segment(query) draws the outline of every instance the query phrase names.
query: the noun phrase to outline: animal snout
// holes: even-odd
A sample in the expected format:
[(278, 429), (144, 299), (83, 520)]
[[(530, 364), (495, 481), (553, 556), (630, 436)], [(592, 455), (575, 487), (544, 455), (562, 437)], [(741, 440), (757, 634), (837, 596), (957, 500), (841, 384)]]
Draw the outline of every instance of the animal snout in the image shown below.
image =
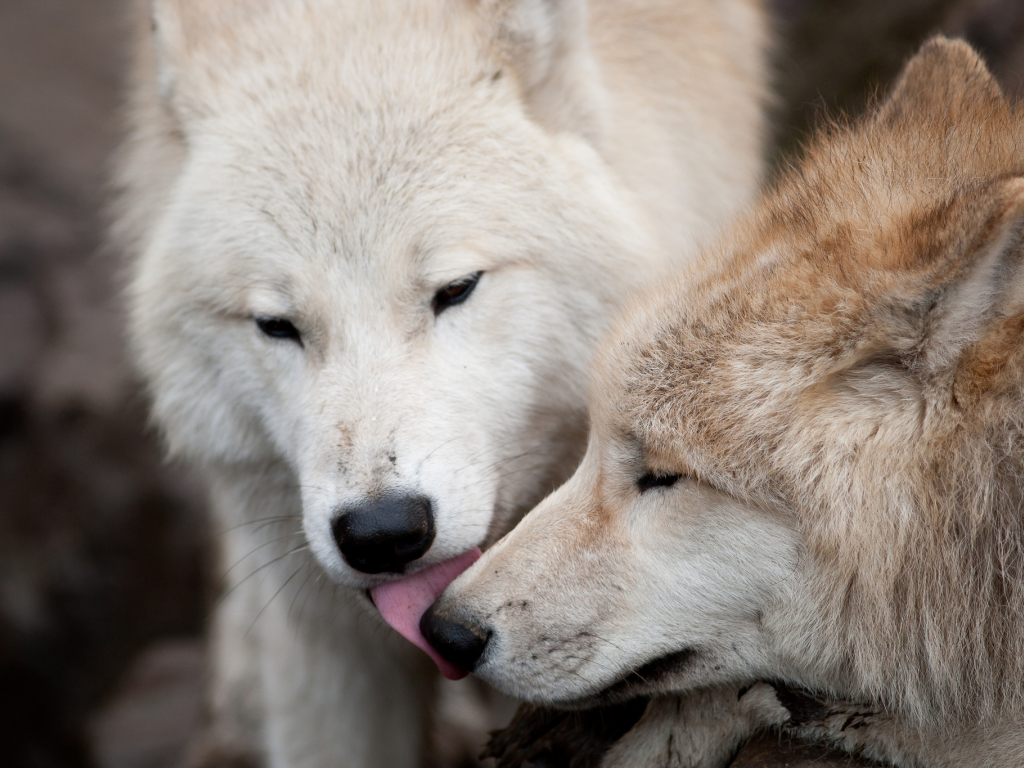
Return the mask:
[(407, 564), (420, 558), (428, 551), (435, 537), (434, 519), (430, 500), (424, 496), (402, 495), (386, 495), (378, 499), (344, 509), (336, 518), (332, 527), (335, 539), (344, 558), (349, 565), (360, 572), (371, 574), (386, 572), (402, 573)]
[(420, 622), (420, 630), (424, 637), (444, 659), (465, 670), (472, 671), (482, 655), (491, 636), (491, 632), (466, 617), (440, 607), (438, 602), (431, 606), (423, 615)]

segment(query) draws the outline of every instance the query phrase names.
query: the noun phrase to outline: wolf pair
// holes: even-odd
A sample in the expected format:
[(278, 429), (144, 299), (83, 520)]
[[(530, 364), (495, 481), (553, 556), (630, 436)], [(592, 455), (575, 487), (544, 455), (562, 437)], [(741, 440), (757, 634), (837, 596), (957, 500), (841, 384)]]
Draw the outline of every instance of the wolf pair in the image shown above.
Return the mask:
[[(198, 462), (208, 478), (228, 576), (213, 630), (213, 722), (204, 757), (287, 766), (413, 766), (429, 758), (438, 723), (436, 678), (422, 655), (383, 624), (380, 614), (426, 646), (412, 615), (574, 469), (586, 444), (586, 370), (613, 308), (661, 269), (685, 264), (700, 236), (751, 198), (758, 178), (764, 91), (764, 23), (755, 2), (524, 0), (222, 0), (155, 0), (141, 19), (129, 138), (122, 157), (119, 236), (134, 255), (130, 295), (132, 342), (171, 451)], [(649, 640), (622, 647), (618, 674), (675, 665), (656, 692), (709, 686), (709, 706), (679, 709), (713, 714), (725, 663), (692, 635), (682, 650), (663, 640), (681, 625), (679, 595), (701, 595), (706, 636), (730, 642), (739, 658), (756, 646), (754, 637), (725, 638), (734, 610), (748, 610), (758, 632), (787, 615), (758, 608), (816, 573), (815, 547), (833, 546), (851, 569), (884, 544), (945, 553), (936, 593), (921, 596), (888, 550), (876, 578), (850, 571), (849, 589), (807, 597), (802, 633), (778, 635), (777, 677), (832, 694), (835, 681), (876, 673), (850, 700), (889, 702), (893, 689), (921, 694), (901, 703), (924, 724), (935, 713), (1011, 712), (1014, 698), (970, 698), (935, 673), (960, 680), (931, 601), (973, 618), (957, 630), (977, 681), (1013, 655), (1014, 634), (948, 585), (970, 557), (1003, 558), (969, 576), (1013, 608), (1015, 543), (981, 515), (940, 521), (932, 551), (923, 549), (912, 479), (936, 480), (904, 456), (906, 474), (873, 476), (870, 468), (899, 469), (893, 455), (854, 444), (863, 409), (896, 403), (921, 364), (908, 353), (901, 370), (885, 343), (848, 376), (829, 378), (811, 342), (802, 363), (821, 393), (847, 397), (848, 432), (809, 457), (779, 429), (812, 436), (808, 412), (759, 393), (753, 383), (773, 383), (795, 398), (781, 332), (771, 334), (772, 297), (785, 304), (791, 336), (816, 329), (814, 295), (791, 303), (781, 283), (783, 231), (849, 219), (823, 176), (815, 210), (792, 187), (790, 216), (764, 214), (778, 237), (721, 269), (738, 289), (710, 302), (723, 317), (702, 316), (701, 295), (664, 294), (662, 337), (637, 319), (636, 336), (598, 360), (595, 424), (607, 424), (600, 394), (624, 385), (641, 431), (595, 442), (593, 452), (634, 450), (646, 502), (671, 510), (677, 492), (706, 496), (702, 551), (674, 548), (689, 537), (685, 514), (637, 520), (652, 550), (631, 543), (605, 505), (565, 545), (570, 571), (550, 569), (579, 601), (537, 606), (545, 581), (534, 573), (533, 594), (445, 621), (444, 602), (422, 622), (452, 676), (471, 664), (510, 691), (550, 700), (577, 700), (617, 683), (598, 675), (609, 638), (586, 629), (598, 585), (607, 592), (598, 612), (635, 625)], [(829, 618), (863, 632), (821, 662), (833, 677), (799, 677)], [(885, 515), (867, 486), (851, 485), (816, 460), (846, 445), (851, 476), (890, 477)], [(904, 604), (918, 609), (924, 635), (907, 632), (905, 664), (894, 666), (890, 635), (874, 637)], [(617, 748), (642, 754), (681, 721), (658, 716), (656, 705)], [(803, 519), (804, 491), (832, 500), (851, 487), (849, 518), (821, 514), (819, 529)], [(504, 544), (454, 587), (452, 595), (520, 548)], [(726, 321), (750, 320), (763, 310), (764, 338), (746, 339)], [(780, 486), (759, 459), (787, 467), (808, 486)], [(575, 639), (541, 630), (556, 605)], [(951, 332), (964, 343), (983, 312), (975, 306)], [(1012, 445), (993, 439), (1007, 456), (991, 466), (992, 477), (1012, 474)], [(531, 544), (507, 577), (547, 561)], [(502, 589), (485, 581), (465, 599), (483, 606)], [(616, 503), (630, 507), (628, 471), (598, 473), (624, 483)], [(684, 417), (699, 421), (682, 471)], [(981, 503), (973, 489), (946, 478), (962, 503)], [(746, 391), (711, 379), (719, 370), (736, 372)], [(726, 451), (721, 468), (701, 464), (701, 451)], [(579, 492), (593, 458), (557, 498)], [(917, 197), (888, 208), (893, 228)], [(741, 698), (770, 706), (763, 685)], [(593, 555), (607, 556), (604, 572), (582, 567)], [(674, 390), (713, 384), (703, 399)], [(898, 438), (880, 415), (879, 440)], [(671, 334), (705, 340), (691, 351)], [(625, 547), (602, 549), (606, 529)], [(904, 601), (888, 604), (887, 577)], [(748, 673), (766, 668), (766, 658), (749, 660)], [(477, 635), (494, 618), (486, 648)], [(855, 311), (835, 304), (836, 323)], [(533, 663), (546, 652), (557, 670)], [(835, 241), (836, 275), (846, 276)]]

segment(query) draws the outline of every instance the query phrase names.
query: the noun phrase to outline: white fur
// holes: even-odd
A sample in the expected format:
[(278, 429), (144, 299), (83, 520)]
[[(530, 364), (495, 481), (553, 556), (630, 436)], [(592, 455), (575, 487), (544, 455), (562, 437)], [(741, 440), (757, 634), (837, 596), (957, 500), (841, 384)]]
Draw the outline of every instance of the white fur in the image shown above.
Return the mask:
[[(136, 254), (130, 291), (132, 344), (171, 451), (199, 463), (210, 478), (216, 519), (227, 535), (228, 588), (216, 627), (216, 723), (207, 751), (244, 749), (255, 730), (273, 766), (401, 766), (417, 764), (428, 751), (429, 707), (435, 685), (424, 658), (384, 626), (362, 593), (383, 579), (354, 571), (341, 558), (329, 528), (339, 509), (384, 491), (420, 493), (432, 499), (437, 535), (423, 566), (491, 542), (571, 471), (581, 453), (585, 431), (585, 371), (606, 317), (627, 291), (691, 247), (702, 231), (750, 198), (760, 167), (763, 31), (754, 3), (598, 3), (590, 22), (583, 3), (323, 0), (232, 0), (210, 8), (195, 0), (155, 0), (156, 46), (144, 32), (132, 108), (134, 129), (123, 155), (120, 236)], [(679, 29), (679, 49), (662, 51), (653, 25), (650, 52), (622, 50), (622, 18), (643, 22), (645, 13)], [(476, 270), (484, 273), (471, 299), (434, 317), (430, 299), (440, 287)], [(302, 333), (303, 346), (259, 333), (257, 316), (287, 317)]]

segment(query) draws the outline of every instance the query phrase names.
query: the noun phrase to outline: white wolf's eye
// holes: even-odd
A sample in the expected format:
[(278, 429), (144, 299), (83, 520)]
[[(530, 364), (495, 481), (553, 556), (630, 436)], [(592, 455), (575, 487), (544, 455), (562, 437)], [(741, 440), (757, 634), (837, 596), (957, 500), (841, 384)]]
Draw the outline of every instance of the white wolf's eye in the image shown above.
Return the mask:
[(291, 340), (303, 346), (301, 336), (298, 330), (291, 321), (283, 318), (259, 316), (254, 318), (257, 326), (262, 333), (268, 337)]
[(483, 273), (481, 270), (456, 280), (440, 288), (433, 297), (432, 306), (435, 316), (450, 307), (465, 301), (473, 291)]
[(659, 474), (649, 471), (641, 475), (637, 480), (637, 486), (641, 493), (657, 487), (671, 487), (681, 478), (681, 474)]

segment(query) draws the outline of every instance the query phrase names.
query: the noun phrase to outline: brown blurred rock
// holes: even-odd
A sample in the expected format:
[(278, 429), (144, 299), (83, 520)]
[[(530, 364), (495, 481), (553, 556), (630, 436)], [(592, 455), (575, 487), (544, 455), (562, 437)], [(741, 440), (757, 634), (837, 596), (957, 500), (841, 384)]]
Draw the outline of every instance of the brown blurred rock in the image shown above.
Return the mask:
[(200, 633), (203, 618), (205, 522), (197, 490), (181, 470), (165, 466), (158, 442), (145, 428), (145, 405), (125, 363), (117, 279), (119, 261), (101, 249), (106, 162), (116, 140), (118, 82), (122, 67), (121, 0), (4, 0), (0, 5), (0, 765), (21, 768), (90, 766), (90, 747), (84, 725), (91, 711), (106, 698), (135, 654), (155, 637)]
[(868, 0), (768, 0), (783, 39), (777, 54), (776, 90), (778, 94), (779, 146), (790, 152), (825, 110), (858, 114), (873, 95), (884, 92), (909, 56), (929, 37), (937, 33), (965, 38), (981, 52), (1009, 95), (1024, 94), (1024, 4), (1018, 0), (891, 0), (881, 3)]
[(88, 201), (98, 210), (106, 183), (107, 160), (118, 133), (119, 85), (124, 63), (127, 0), (4, 0), (0, 7), (0, 127), (56, 190)]
[(52, 413), (32, 407), (25, 398), (10, 398), (0, 402), (0, 602), (0, 765), (31, 766), (85, 765), (87, 756), (82, 739), (82, 724), (89, 711), (104, 698), (134, 654), (154, 637), (200, 632), (203, 613), (205, 522), (200, 509), (187, 495), (188, 484), (161, 464), (158, 446), (141, 432), (142, 408), (124, 408), (119, 418), (69, 406)]
[(115, 698), (94, 717), (90, 728), (97, 768), (182, 768), (186, 763), (190, 746), (202, 723), (203, 712), (204, 656), (202, 643), (194, 639), (160, 642), (145, 650), (131, 666), (118, 688)]

